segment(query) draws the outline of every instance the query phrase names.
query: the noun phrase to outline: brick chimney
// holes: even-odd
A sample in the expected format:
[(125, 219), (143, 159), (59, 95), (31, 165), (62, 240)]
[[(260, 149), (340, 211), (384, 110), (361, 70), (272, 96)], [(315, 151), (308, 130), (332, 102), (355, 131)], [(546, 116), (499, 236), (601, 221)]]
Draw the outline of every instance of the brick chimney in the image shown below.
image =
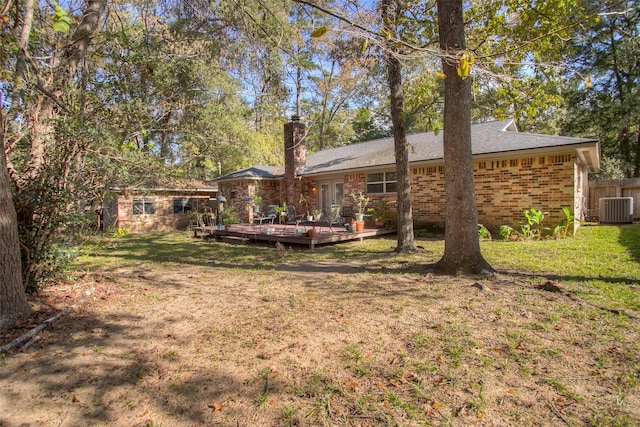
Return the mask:
[(305, 125), (300, 122), (300, 116), (294, 115), (289, 122), (284, 125), (284, 153), (285, 159), (284, 188), (281, 187), (281, 196), (282, 200), (289, 204), (297, 205), (302, 190), (301, 179), (298, 172), (305, 167), (306, 158), (305, 135)]

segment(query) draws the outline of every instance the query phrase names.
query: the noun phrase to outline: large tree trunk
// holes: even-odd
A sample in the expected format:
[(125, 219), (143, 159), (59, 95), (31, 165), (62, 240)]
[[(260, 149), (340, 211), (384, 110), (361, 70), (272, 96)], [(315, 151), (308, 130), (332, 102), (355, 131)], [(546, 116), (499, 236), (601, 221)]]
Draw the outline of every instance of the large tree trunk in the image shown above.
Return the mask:
[(30, 308), (26, 300), (21, 271), (21, 256), (16, 212), (13, 201), (10, 181), (7, 170), (4, 143), (4, 137), (5, 121), (0, 112), (0, 329), (11, 327), (19, 317), (29, 314)]
[[(404, 117), (404, 100), (401, 63), (394, 53), (392, 46), (388, 46), (386, 54), (388, 81), (390, 93), (390, 106), (393, 129), (396, 164), (397, 194), (397, 243), (396, 252), (416, 252), (414, 237), (409, 164), (409, 154)], [(382, 5), (382, 18), (387, 31), (395, 33), (395, 23), (397, 11), (393, 6), (395, 2), (391, 0), (383, 0)]]
[(442, 62), (445, 80), (444, 128), (443, 132), (444, 146), (446, 208), (445, 251), (443, 256), (436, 265), (436, 270), (446, 274), (474, 274), (494, 271), (481, 255), (478, 231), (478, 216), (474, 180), (473, 159), (471, 147), (471, 91), (469, 79), (458, 76), (457, 69), (460, 58), (465, 49), (463, 12), (461, 0), (437, 0), (440, 46), (443, 57)]

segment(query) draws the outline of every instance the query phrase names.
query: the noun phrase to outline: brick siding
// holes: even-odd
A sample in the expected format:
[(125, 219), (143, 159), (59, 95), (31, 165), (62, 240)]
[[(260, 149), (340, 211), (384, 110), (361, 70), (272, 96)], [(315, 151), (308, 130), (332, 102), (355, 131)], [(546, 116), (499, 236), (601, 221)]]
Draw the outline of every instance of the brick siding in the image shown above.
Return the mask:
[[(556, 224), (564, 218), (562, 207), (574, 208), (574, 172), (576, 159), (574, 154), (563, 154), (548, 156), (531, 156), (514, 159), (486, 160), (474, 162), (476, 194), (479, 222), (494, 231), (504, 224), (516, 226), (524, 222), (523, 211), (532, 207), (550, 213), (549, 224)], [(430, 165), (410, 167), (412, 194), (412, 208), (415, 228), (434, 227), (444, 228), (445, 220), (445, 186), (443, 165)], [(366, 173), (344, 174), (344, 206), (352, 206), (351, 192), (366, 191)], [(369, 194), (370, 201), (368, 207), (376, 207), (381, 200), (392, 202), (396, 200), (396, 194)], [(386, 209), (394, 222), (396, 214), (395, 205), (391, 202)]]
[[(556, 223), (564, 218), (562, 207), (574, 208), (574, 182), (575, 155), (571, 154), (549, 156), (525, 157), (516, 159), (486, 160), (474, 162), (476, 197), (478, 208), (478, 221), (487, 227), (494, 230), (505, 224), (510, 225), (519, 225), (524, 221), (523, 210), (533, 208), (550, 213), (550, 223)], [(439, 166), (411, 168), (412, 195), (414, 222), (417, 228), (425, 226), (444, 226), (445, 216), (444, 167)]]
[[(133, 233), (160, 231), (168, 231), (187, 228), (190, 224), (190, 214), (174, 214), (173, 205), (174, 199), (182, 199), (186, 198), (191, 199), (193, 209), (204, 210), (204, 207), (209, 207), (209, 195), (175, 194), (170, 195), (162, 194), (132, 195), (130, 194), (123, 194), (118, 196), (116, 205), (117, 213), (117, 224), (106, 224), (106, 226), (115, 225), (120, 228), (126, 229)], [(142, 199), (154, 202), (155, 214), (145, 215), (133, 215), (133, 200)]]

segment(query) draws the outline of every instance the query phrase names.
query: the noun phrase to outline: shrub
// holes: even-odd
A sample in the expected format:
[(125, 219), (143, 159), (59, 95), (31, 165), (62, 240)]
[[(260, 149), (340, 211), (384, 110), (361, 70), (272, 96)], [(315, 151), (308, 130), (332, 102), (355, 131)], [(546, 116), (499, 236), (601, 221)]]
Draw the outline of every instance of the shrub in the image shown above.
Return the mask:
[(565, 217), (554, 229), (553, 233), (553, 237), (560, 239), (569, 237), (574, 235), (574, 226), (576, 221), (577, 221), (568, 208), (564, 207), (562, 209)]
[(480, 238), (488, 240), (492, 240), (492, 236), (489, 230), (482, 224), (478, 224), (479, 230), (478, 230)]
[[(549, 235), (550, 228), (544, 225), (544, 221), (550, 214), (537, 210), (533, 207), (523, 212), (526, 219), (526, 223), (520, 226), (520, 232), (508, 225), (502, 225), (498, 231), (502, 240), (526, 240), (541, 239)], [(551, 234), (553, 237), (558, 239), (573, 236), (574, 225), (576, 220), (569, 209), (563, 206), (562, 211), (566, 217), (556, 226)]]

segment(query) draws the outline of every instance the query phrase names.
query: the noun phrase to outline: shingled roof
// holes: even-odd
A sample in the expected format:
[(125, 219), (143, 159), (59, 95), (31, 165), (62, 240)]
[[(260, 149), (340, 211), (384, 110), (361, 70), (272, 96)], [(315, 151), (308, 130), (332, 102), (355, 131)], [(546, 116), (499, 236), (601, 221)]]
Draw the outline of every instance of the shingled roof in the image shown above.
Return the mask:
[(253, 166), (251, 167), (240, 170), (224, 175), (216, 179), (216, 182), (227, 181), (251, 179), (281, 179), (284, 175), (284, 167), (264, 166)]
[[(518, 132), (514, 120), (504, 120), (471, 125), (472, 151), (474, 155), (482, 155), (515, 153), (525, 150), (561, 148), (574, 145), (582, 159), (593, 171), (598, 171), (599, 155), (597, 148), (597, 140), (592, 139), (545, 135)], [(321, 151), (308, 156), (306, 160), (306, 167), (301, 171), (300, 175), (312, 175), (353, 170), (391, 166), (395, 164), (393, 137), (357, 143)], [(407, 140), (409, 146), (409, 163), (443, 160), (443, 133), (428, 132), (408, 135)]]

